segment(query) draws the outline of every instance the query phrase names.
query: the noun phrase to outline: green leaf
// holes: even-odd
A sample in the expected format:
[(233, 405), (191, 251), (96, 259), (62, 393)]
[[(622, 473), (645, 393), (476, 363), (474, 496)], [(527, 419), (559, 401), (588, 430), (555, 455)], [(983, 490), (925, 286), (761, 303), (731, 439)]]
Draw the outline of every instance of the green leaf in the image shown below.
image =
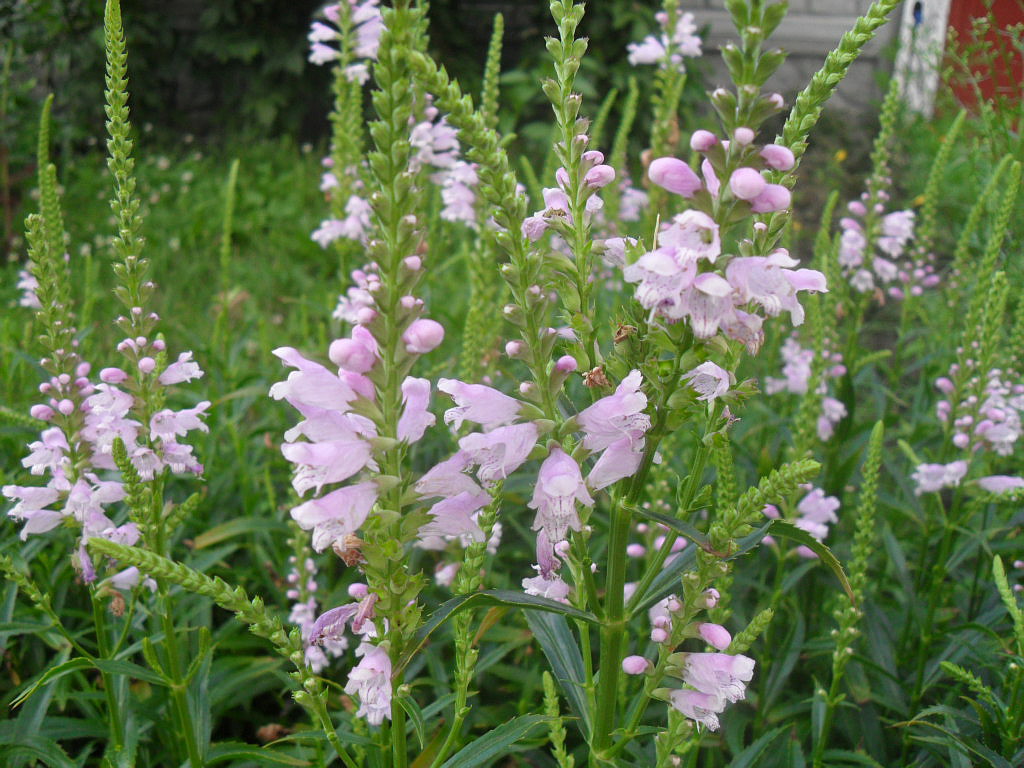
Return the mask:
[(409, 723), (415, 730), (420, 746), (421, 750), (425, 748), (426, 738), (426, 728), (423, 715), (418, 705), (412, 697), (408, 695), (400, 695), (396, 698), (398, 702), (409, 716)]
[(713, 552), (708, 537), (692, 525), (676, 517), (640, 507), (634, 507), (633, 511), (638, 515), (660, 523), (675, 531), (685, 538), (699, 546), (706, 551)]
[(420, 628), (416, 634), (414, 642), (397, 665), (396, 672), (402, 670), (422, 647), (433, 632), (452, 616), (459, 611), (477, 604), (510, 606), (530, 610), (556, 613), (597, 625), (598, 621), (593, 614), (556, 601), (511, 590), (490, 590), (456, 597), (442, 604)]
[(24, 735), (22, 740), (14, 742), (0, 750), (0, 765), (14, 765), (13, 758), (17, 755), (27, 755), (42, 761), (49, 768), (77, 768), (76, 763), (71, 760), (57, 742)]
[(239, 742), (224, 742), (211, 745), (205, 764), (210, 765), (228, 761), (243, 760), (255, 762), (261, 765), (278, 766), (309, 766), (309, 762), (300, 758), (280, 752)]
[(473, 741), (445, 762), (441, 768), (472, 768), (485, 765), (492, 760), (506, 755), (509, 746), (524, 738), (533, 730), (550, 722), (550, 717), (530, 714), (518, 717), (490, 731), (480, 738)]
[(249, 517), (235, 519), (217, 526), (195, 537), (193, 549), (198, 550), (217, 544), (227, 539), (260, 531), (266, 531), (286, 535), (289, 531), (287, 524), (279, 520), (265, 519), (256, 519)]
[(559, 684), (585, 738), (589, 738), (591, 727), (585, 685), (584, 665), (577, 638), (572, 633), (564, 616), (537, 612), (527, 612), (525, 616), (528, 626), (540, 645), (551, 667), (552, 673)]
[(783, 733), (788, 730), (788, 726), (784, 726), (775, 729), (761, 736), (737, 755), (729, 765), (729, 768), (753, 768), (759, 764), (758, 760), (768, 747)]
[(851, 602), (856, 604), (856, 599), (842, 566), (828, 547), (813, 537), (806, 531), (784, 520), (774, 520), (768, 526), (770, 535), (781, 538), (785, 538), (807, 547), (817, 555), (823, 564), (830, 568), (836, 576)]
[(11, 704), (12, 708), (19, 706), (29, 699), (39, 689), (49, 683), (69, 674), (91, 668), (93, 664), (90, 660), (78, 657), (52, 666), (38, 677), (35, 681), (13, 700)]

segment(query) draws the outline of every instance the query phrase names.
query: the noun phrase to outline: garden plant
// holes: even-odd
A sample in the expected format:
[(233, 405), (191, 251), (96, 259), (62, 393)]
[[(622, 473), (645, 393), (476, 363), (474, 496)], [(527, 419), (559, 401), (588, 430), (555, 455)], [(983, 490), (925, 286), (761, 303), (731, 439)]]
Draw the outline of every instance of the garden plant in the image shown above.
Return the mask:
[[(904, 113), (898, 77), (886, 85), (867, 165), (846, 201), (839, 157), (819, 173), (800, 175), (825, 104), (899, 1), (875, 0), (793, 100), (766, 88), (786, 56), (771, 40), (787, 13), (786, 2), (724, 0), (736, 35), (720, 47), (729, 81), (701, 92), (702, 20), (677, 0), (649, 7), (649, 33), (638, 40), (587, 40), (586, 3), (554, 0), (535, 88), (551, 105), (544, 146), (515, 135), (502, 117), (502, 15), (496, 15), (477, 94), (469, 95), (433, 55), (428, 2), (347, 0), (321, 8), (308, 31), (308, 60), (329, 70), (333, 105), (326, 153), (275, 143), (209, 157), (183, 140), (178, 163), (151, 153), (128, 108), (132, 15), (107, 0), (103, 18), (106, 170), (91, 156), (57, 164), (51, 156), (53, 93), (39, 107), (36, 192), (27, 199), (21, 264), (6, 264), (0, 339), (0, 477), (7, 510), (0, 542), (0, 648), (3, 654), (0, 766), (365, 766), (373, 768), (470, 768), (474, 766), (993, 766), (1024, 766), (1024, 647), (1021, 430), (1024, 401), (1024, 272), (1022, 268), (1020, 103), (1004, 95), (972, 114), (947, 105), (934, 121)], [(618, 46), (634, 68), (627, 88), (585, 99), (576, 81), (589, 48)]]

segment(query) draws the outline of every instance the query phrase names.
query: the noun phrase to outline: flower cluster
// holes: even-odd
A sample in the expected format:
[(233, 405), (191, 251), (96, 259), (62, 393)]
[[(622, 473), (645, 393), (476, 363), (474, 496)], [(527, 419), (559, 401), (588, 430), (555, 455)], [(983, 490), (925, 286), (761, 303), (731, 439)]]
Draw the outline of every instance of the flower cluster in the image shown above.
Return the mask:
[[(672, 157), (656, 158), (649, 167), (649, 178), (656, 185), (691, 200), (694, 207), (674, 217), (658, 234), (656, 246), (623, 269), (625, 281), (637, 284), (636, 300), (654, 316), (675, 322), (686, 318), (696, 337), (707, 340), (721, 331), (728, 337), (742, 341), (754, 353), (763, 341), (761, 312), (770, 317), (788, 310), (794, 325), (802, 324), (805, 312), (797, 299), (797, 291), (826, 291), (824, 276), (815, 270), (800, 269), (785, 249), (778, 249), (765, 256), (724, 256), (717, 222), (711, 213), (722, 215), (723, 206), (732, 209), (726, 216), (784, 210), (790, 203), (790, 192), (783, 186), (767, 182), (764, 170), (788, 170), (794, 166), (794, 154), (784, 147), (770, 144), (759, 149), (753, 145), (754, 131), (740, 127), (731, 142), (721, 141), (708, 131), (696, 131), (691, 138), (691, 148), (705, 155), (700, 176), (681, 160)], [(726, 167), (735, 167), (724, 184), (718, 179)]]
[(627, 44), (628, 60), (633, 66), (654, 64), (664, 69), (672, 68), (682, 72), (686, 71), (685, 58), (694, 58), (702, 55), (702, 41), (697, 32), (697, 28), (693, 14), (688, 12), (678, 14), (671, 24), (668, 14), (662, 11), (655, 14), (655, 18), (662, 30), (659, 36), (649, 35), (638, 43)]
[[(522, 226), (522, 233), (532, 241), (538, 241), (549, 228), (561, 233), (574, 224), (572, 209), (569, 196), (569, 177), (565, 168), (559, 168), (556, 172), (557, 188), (543, 188), (544, 208), (524, 220)], [(604, 201), (596, 194), (598, 190), (612, 183), (615, 178), (615, 171), (611, 166), (604, 163), (605, 158), (603, 153), (597, 150), (588, 150), (583, 153), (580, 163), (583, 182), (583, 191), (586, 197), (584, 215), (588, 222), (603, 209)]]
[(897, 300), (903, 299), (908, 291), (915, 296), (938, 284), (939, 278), (930, 259), (910, 246), (914, 234), (915, 214), (911, 209), (885, 213), (884, 202), (888, 200), (888, 193), (880, 189), (876, 194), (878, 200), (869, 212), (867, 205), (872, 205), (867, 192), (862, 195), (862, 200), (849, 202), (848, 208), (850, 215), (840, 219), (842, 231), (837, 258), (843, 273), (856, 292), (867, 293), (883, 287), (890, 297)]
[[(805, 395), (808, 391), (812, 375), (812, 370), (815, 354), (814, 350), (802, 347), (795, 331), (786, 339), (781, 349), (781, 356), (783, 360), (782, 378), (767, 377), (764, 382), (765, 392), (770, 395), (782, 392)], [(822, 410), (817, 420), (817, 433), (820, 440), (827, 441), (833, 436), (836, 425), (848, 414), (845, 405), (830, 394), (830, 380), (840, 378), (846, 374), (846, 369), (841, 352), (826, 350), (825, 355), (828, 363), (821, 372), (816, 393), (821, 396)]]
[[(352, 27), (354, 38), (352, 50), (348, 54), (351, 59), (375, 61), (377, 57), (383, 22), (378, 0), (347, 0), (347, 8), (342, 4), (327, 5), (322, 11), (329, 24), (314, 20), (308, 38), (311, 46), (309, 61), (317, 65), (322, 65), (342, 58), (342, 52), (335, 46), (344, 42), (339, 27), (343, 22), (342, 13), (346, 14), (345, 25)], [(355, 61), (346, 66), (344, 73), (347, 79), (352, 82), (365, 83), (369, 76), (369, 69), (366, 61)]]
[(316, 621), (318, 604), (315, 595), (318, 585), (315, 579), (318, 570), (312, 558), (305, 558), (300, 568), (297, 557), (293, 556), (289, 559), (292, 566), (287, 577), (288, 589), (286, 595), (288, 599), (294, 601), (288, 618), (289, 622), (299, 627), (302, 639), (306, 642), (305, 661), (312, 671), (318, 674), (329, 664), (328, 656), (335, 657), (342, 655), (348, 646), (348, 640), (342, 635), (323, 638), (320, 643), (313, 645), (308, 643)]

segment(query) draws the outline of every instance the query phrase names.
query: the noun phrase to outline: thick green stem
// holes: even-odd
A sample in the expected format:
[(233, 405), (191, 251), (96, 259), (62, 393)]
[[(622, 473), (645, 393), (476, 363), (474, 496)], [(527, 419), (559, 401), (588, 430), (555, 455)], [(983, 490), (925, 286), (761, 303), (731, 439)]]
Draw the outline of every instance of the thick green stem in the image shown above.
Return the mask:
[[(107, 706), (110, 729), (111, 749), (115, 757), (119, 756), (123, 749), (125, 740), (124, 725), (121, 715), (121, 708), (115, 687), (117, 683), (115, 676), (101, 669), (101, 677)], [(103, 604), (94, 592), (90, 594), (99, 655), (103, 660), (112, 660), (112, 655), (108, 635), (108, 629)]]

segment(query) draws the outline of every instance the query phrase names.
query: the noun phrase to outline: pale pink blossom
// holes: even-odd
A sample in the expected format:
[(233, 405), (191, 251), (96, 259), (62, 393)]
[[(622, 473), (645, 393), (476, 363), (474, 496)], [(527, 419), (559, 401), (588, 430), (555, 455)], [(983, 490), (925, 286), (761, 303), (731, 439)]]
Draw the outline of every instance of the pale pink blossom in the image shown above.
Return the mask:
[(485, 431), (489, 431), (497, 427), (509, 424), (517, 419), (522, 406), (521, 402), (493, 388), (480, 384), (467, 384), (455, 379), (439, 379), (438, 390), (450, 395), (456, 403), (456, 407), (447, 410), (444, 415), (445, 424), (453, 424), (455, 429), (459, 429), (464, 421), (471, 421), (482, 425)]
[(159, 382), (165, 386), (168, 386), (190, 381), (194, 379), (202, 377), (204, 373), (201, 369), (198, 364), (192, 361), (192, 352), (188, 351), (180, 354), (176, 362), (169, 365), (159, 377)]
[(718, 225), (711, 217), (702, 212), (690, 209), (674, 217), (668, 226), (663, 229), (659, 235), (658, 240), (660, 245), (673, 247), (683, 251), (687, 259), (706, 259), (713, 264), (722, 251)]
[(716, 695), (688, 689), (674, 689), (669, 694), (670, 702), (672, 706), (686, 717), (706, 727), (710, 731), (717, 731), (720, 725), (718, 715), (725, 710), (726, 701), (723, 697)]
[(437, 464), (422, 476), (416, 483), (414, 487), (420, 498), (452, 497), (462, 493), (474, 494), (480, 492), (480, 486), (470, 477), (465, 472), (472, 464), (469, 454), (460, 450), (450, 458)]
[(465, 453), (473, 464), (478, 465), (478, 477), (483, 482), (489, 484), (505, 479), (525, 462), (536, 442), (538, 435), (537, 427), (533, 422), (500, 427), (487, 433), (476, 433), (468, 435), (459, 441), (459, 446)]
[(427, 428), (435, 424), (437, 418), (428, 410), (430, 398), (431, 386), (429, 379), (406, 377), (402, 384), (403, 404), (403, 411), (397, 426), (397, 439), (413, 443), (421, 439)]
[(356, 532), (366, 519), (377, 499), (377, 486), (371, 482), (365, 482), (350, 486), (347, 486), (331, 492), (320, 498), (311, 500), (291, 509), (291, 516), (303, 530), (313, 530), (312, 542), (313, 548), (318, 552), (335, 543), (342, 543), (347, 536)]
[(475, 520), (475, 514), (492, 501), (490, 495), (482, 491), (475, 492), (462, 492), (454, 496), (443, 499), (432, 506), (427, 512), (433, 517), (419, 529), (420, 538), (431, 537), (458, 538), (466, 542), (483, 542), (484, 533)]
[(731, 655), (720, 653), (691, 653), (686, 655), (683, 670), (683, 681), (703, 693), (722, 698), (730, 702), (740, 701), (745, 697), (746, 685), (752, 678), (755, 664), (754, 660), (743, 655)]
[(365, 718), (370, 725), (377, 726), (381, 725), (385, 718), (390, 719), (392, 691), (391, 679), (392, 665), (387, 652), (384, 648), (364, 643), (357, 652), (363, 651), (363, 657), (359, 663), (349, 674), (345, 692), (349, 695), (358, 695), (360, 705), (356, 715)]
[(592, 506), (594, 502), (584, 483), (578, 463), (559, 447), (554, 447), (549, 455), (542, 464), (532, 498), (528, 506), (537, 512), (533, 525), (533, 530), (543, 530), (550, 541), (560, 541), (566, 538), (568, 530), (580, 530), (581, 525), (576, 506), (577, 501), (586, 506)]
[(998, 494), (1005, 493), (1020, 488), (1024, 488), (1024, 478), (1004, 475), (994, 475), (977, 479), (977, 484), (985, 491)]
[(585, 434), (583, 444), (586, 449), (592, 451), (602, 450), (624, 437), (628, 437), (634, 445), (640, 443), (651, 425), (650, 418), (643, 412), (647, 405), (647, 397), (641, 390), (642, 376), (639, 370), (634, 370), (620, 383), (613, 394), (600, 399), (582, 411), (577, 417), (578, 424)]
[(648, 170), (648, 176), (651, 182), (673, 193), (688, 198), (692, 197), (703, 186), (701, 180), (688, 164), (674, 157), (662, 157), (652, 161)]
[(722, 396), (728, 392), (732, 377), (730, 373), (711, 361), (706, 361), (681, 376), (684, 381), (688, 380), (692, 388), (698, 392), (698, 400), (712, 402), (717, 398)]
[(542, 597), (564, 603), (568, 603), (568, 596), (570, 592), (570, 586), (555, 573), (550, 578), (546, 578), (542, 575), (522, 580), (522, 587), (525, 593), (529, 595)]
[(600, 490), (624, 478), (629, 477), (636, 473), (643, 458), (643, 445), (635, 443), (633, 438), (626, 436), (612, 443), (601, 453), (587, 477), (587, 484), (593, 490)]

